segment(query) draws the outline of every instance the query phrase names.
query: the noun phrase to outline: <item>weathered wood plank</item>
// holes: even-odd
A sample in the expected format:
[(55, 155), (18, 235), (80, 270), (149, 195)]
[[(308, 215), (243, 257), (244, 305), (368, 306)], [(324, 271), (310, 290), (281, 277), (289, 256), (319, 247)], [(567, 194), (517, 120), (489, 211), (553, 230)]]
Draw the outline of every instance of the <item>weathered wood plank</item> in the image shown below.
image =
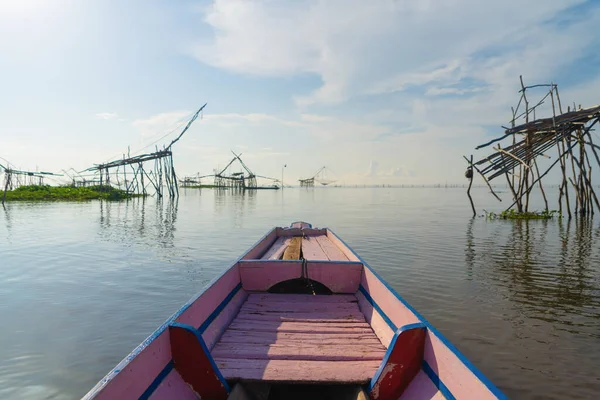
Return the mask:
[(249, 332), (229, 331), (220, 338), (219, 343), (258, 344), (274, 344), (291, 345), (295, 343), (304, 343), (336, 345), (341, 343), (346, 344), (350, 344), (359, 346), (363, 344), (373, 344), (381, 346), (381, 342), (373, 334), (365, 333), (352, 334), (342, 333), (332, 334), (296, 333), (284, 332), (286, 333), (275, 333), (267, 334), (264, 332)]
[(356, 295), (347, 295), (343, 294), (327, 295), (296, 294), (287, 294), (251, 293), (247, 299), (247, 303), (260, 303), (264, 301), (275, 302), (283, 302), (288, 303), (295, 302), (308, 303), (306, 302), (317, 303), (343, 303), (350, 302), (357, 303)]
[(245, 260), (259, 259), (271, 246), (274, 242), (278, 236), (277, 233), (277, 227), (268, 233), (265, 237), (244, 255), (242, 259)]
[(291, 312), (310, 313), (334, 311), (359, 311), (357, 303), (297, 303), (290, 303), (276, 302), (274, 303), (264, 302), (262, 303), (245, 303), (241, 309), (244, 312)]
[(284, 260), (299, 260), (300, 258), (302, 242), (302, 237), (292, 237), (289, 244), (285, 250), (283, 257)]
[(213, 349), (211, 353), (214, 358), (224, 358), (286, 360), (322, 360), (324, 361), (377, 360), (381, 361), (385, 354), (385, 348), (380, 344), (364, 344), (359, 346), (352, 344), (324, 345), (311, 343), (277, 344), (250, 344), (245, 346), (241, 346), (236, 343), (223, 343), (219, 342)]
[(329, 259), (323, 250), (314, 236), (312, 237), (302, 237), (302, 254), (304, 259), (309, 260), (315, 260), (328, 261)]
[(279, 237), (274, 243), (260, 259), (273, 260), (278, 260), (282, 258), (283, 254), (289, 243), (291, 239), (284, 237)]
[(365, 320), (364, 315), (359, 311), (332, 311), (317, 313), (302, 313), (280, 312), (251, 312), (241, 311), (238, 315), (236, 319), (241, 320), (262, 320), (290, 321), (339, 322), (345, 321), (348, 322), (364, 322)]
[(326, 234), (329, 240), (341, 250), (343, 254), (347, 257), (349, 261), (360, 261), (358, 257), (353, 253), (353, 251), (348, 248), (334, 233), (328, 230), (327, 229), (327, 234)]
[(329, 260), (336, 261), (348, 261), (348, 257), (343, 253), (341, 249), (334, 244), (325, 234), (320, 236), (315, 236), (314, 238), (319, 244)]
[(249, 380), (263, 380), (269, 382), (302, 383), (317, 383), (326, 382), (342, 384), (347, 383), (365, 384), (370, 381), (379, 366), (380, 361), (375, 360), (359, 361), (326, 361), (270, 360), (248, 360), (216, 358), (215, 362), (226, 379), (236, 380), (240, 379)]
[(239, 320), (235, 319), (226, 332), (232, 331), (249, 332), (275, 332), (322, 333), (326, 334), (333, 333), (342, 333), (349, 332), (363, 334), (373, 332), (367, 322), (351, 322), (347, 323), (343, 322), (314, 322), (309, 324), (298, 322), (261, 321)]

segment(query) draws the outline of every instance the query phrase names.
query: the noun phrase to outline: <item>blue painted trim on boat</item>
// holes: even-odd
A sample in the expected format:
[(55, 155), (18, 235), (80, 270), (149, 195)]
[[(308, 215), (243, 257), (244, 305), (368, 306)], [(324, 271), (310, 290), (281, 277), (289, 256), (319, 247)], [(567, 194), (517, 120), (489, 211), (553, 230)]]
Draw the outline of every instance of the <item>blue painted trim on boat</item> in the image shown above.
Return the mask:
[(424, 359), (422, 365), (422, 369), (429, 378), (442, 394), (447, 400), (454, 400), (456, 399), (450, 391), (444, 384), (430, 366)]
[(379, 379), (382, 372), (388, 361), (395, 346), (397, 340), (399, 336), (402, 332), (414, 329), (428, 329), (423, 323), (406, 324), (398, 329), (397, 329), (387, 349), (383, 359), (378, 369), (370, 382), (368, 386), (368, 392), (370, 393), (373, 387)]
[(364, 295), (367, 300), (371, 305), (380, 315), (392, 330), (393, 331), (397, 331), (397, 327), (393, 322), (374, 300), (362, 285), (359, 286), (359, 291)]
[(242, 284), (240, 282), (214, 310), (200, 326), (198, 329), (198, 331), (203, 334), (210, 325), (218, 316), (238, 292), (242, 288)]
[(193, 326), (176, 322), (174, 322), (169, 325), (171, 326), (181, 328), (186, 330), (194, 334), (199, 342), (208, 359), (210, 364), (218, 378), (223, 385), (228, 394), (230, 393), (230, 389), (225, 379), (221, 373), (213, 359), (209, 349), (204, 341), (200, 332), (195, 328)]
[(239, 264), (253, 264), (258, 262), (263, 263), (301, 263), (304, 261), (300, 260), (275, 260), (251, 259), (249, 260), (241, 260), (240, 259)]
[(169, 374), (174, 368), (174, 364), (172, 359), (162, 370), (139, 398), (139, 400), (147, 400), (154, 392), (162, 382)]
[(226, 274), (244, 257), (272, 233), (278, 228), (274, 228), (270, 230), (256, 242), (239, 257), (227, 268), (223, 272), (208, 283), (202, 290), (186, 303), (156, 330), (149, 336), (128, 355), (85, 395), (82, 399), (88, 399), (93, 397), (99, 392), (130, 362), (142, 351), (147, 347), (168, 328), (169, 324), (173, 322), (184, 312), (203, 294), (217, 281)]
[(366, 268), (378, 278), (387, 289), (425, 325), (429, 331), (439, 338), (442, 343), (451, 351), (455, 354), (460, 361), (488, 388), (489, 391), (499, 399), (508, 399), (494, 384), (471, 363), (463, 354), (423, 317), (405, 300), (361, 257), (342, 239), (330, 229), (327, 230), (350, 250), (363, 264)]

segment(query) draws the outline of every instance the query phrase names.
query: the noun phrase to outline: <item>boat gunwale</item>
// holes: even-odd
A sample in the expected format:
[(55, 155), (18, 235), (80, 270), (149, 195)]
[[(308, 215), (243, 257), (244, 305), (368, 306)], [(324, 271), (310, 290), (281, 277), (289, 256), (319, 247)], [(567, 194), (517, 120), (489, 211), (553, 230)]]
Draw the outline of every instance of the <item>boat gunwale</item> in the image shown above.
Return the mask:
[[(480, 371), (446, 338), (410, 304), (396, 292), (382, 276), (378, 273), (350, 246), (330, 228), (326, 228), (328, 231), (353, 253), (363, 265), (367, 269), (410, 311), (419, 319), (419, 322), (423, 323), (428, 330), (433, 334), (466, 366), (469, 371), (473, 373), (475, 377), (479, 379), (490, 392), (499, 399), (508, 399), (508, 397), (499, 389)], [(437, 384), (432, 378), (432, 380), (440, 390), (442, 385), (450, 395), (451, 394), (444, 383), (424, 360), (423, 362), (429, 369), (432, 374), (436, 376), (437, 380)], [(388, 325), (391, 321), (388, 316), (381, 311), (380, 313)], [(359, 289), (367, 290), (360, 283)], [(427, 370), (425, 371), (430, 379), (431, 377)], [(374, 300), (373, 303), (377, 304)]]
[(277, 227), (275, 227), (270, 230), (257, 241), (232, 263), (217, 276), (208, 283), (195, 295), (173, 314), (161, 325), (113, 368), (91, 389), (81, 399), (92, 399), (102, 391), (106, 386), (115, 377), (145, 349), (157, 338), (166, 331), (170, 324), (174, 322), (179, 317), (194, 303), (211, 287), (234, 267), (249, 253), (271, 234), (276, 231)]

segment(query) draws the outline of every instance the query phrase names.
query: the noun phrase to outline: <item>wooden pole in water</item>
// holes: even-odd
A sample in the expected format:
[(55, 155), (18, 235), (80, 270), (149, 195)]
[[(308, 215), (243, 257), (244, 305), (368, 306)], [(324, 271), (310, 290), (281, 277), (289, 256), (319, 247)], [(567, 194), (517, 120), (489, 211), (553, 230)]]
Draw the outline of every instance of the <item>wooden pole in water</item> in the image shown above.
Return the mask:
[(469, 198), (473, 213), (473, 217), (476, 217), (476, 211), (470, 192), (473, 180), (473, 155), (471, 155), (470, 158), (469, 164), (469, 168), (467, 171), (468, 174), (470, 171), (469, 178), (469, 185), (467, 191), (468, 198)]

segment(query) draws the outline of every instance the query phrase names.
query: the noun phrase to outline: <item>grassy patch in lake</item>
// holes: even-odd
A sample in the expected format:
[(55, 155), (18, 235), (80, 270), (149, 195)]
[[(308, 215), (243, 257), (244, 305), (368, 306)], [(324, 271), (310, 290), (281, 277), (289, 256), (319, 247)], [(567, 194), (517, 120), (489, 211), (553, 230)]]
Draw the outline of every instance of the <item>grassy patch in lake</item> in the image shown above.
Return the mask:
[(523, 212), (519, 212), (513, 209), (503, 211), (499, 214), (492, 212), (486, 212), (486, 217), (489, 219), (500, 219), (523, 220), (538, 220), (540, 219), (545, 220), (554, 218), (556, 216), (560, 216), (559, 212), (555, 210), (548, 211), (548, 210), (541, 211)]
[[(133, 195), (119, 189), (108, 186), (95, 186), (85, 187), (63, 186), (34, 185), (19, 187), (6, 193), (6, 201), (58, 201), (62, 200), (69, 201), (82, 201), (98, 199), (111, 200), (119, 200), (131, 198)], [(4, 193), (0, 192), (0, 200)]]

